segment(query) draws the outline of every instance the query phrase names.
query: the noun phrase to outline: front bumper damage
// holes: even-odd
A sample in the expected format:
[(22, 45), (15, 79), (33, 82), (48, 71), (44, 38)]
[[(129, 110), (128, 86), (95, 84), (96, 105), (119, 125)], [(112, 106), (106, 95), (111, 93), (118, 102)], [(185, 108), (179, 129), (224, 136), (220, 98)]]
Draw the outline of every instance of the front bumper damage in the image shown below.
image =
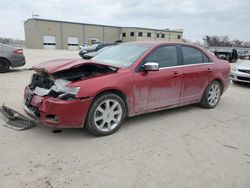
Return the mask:
[[(105, 65), (91, 63), (87, 63), (77, 66), (77, 61), (73, 61), (71, 60), (63, 65), (57, 62), (44, 64), (33, 68), (37, 72), (32, 75), (30, 84), (25, 88), (24, 95), (25, 104), (24, 108), (27, 113), (34, 118), (39, 119), (44, 124), (51, 127), (60, 128), (79, 128), (84, 126), (86, 116), (89, 108), (92, 103), (94, 96), (77, 96), (77, 93), (80, 91), (83, 80), (116, 72), (118, 68)], [(63, 69), (62, 66), (68, 66), (68, 68)], [(56, 68), (52, 66), (58, 64)]]
[(25, 101), (24, 108), (28, 115), (40, 121), (44, 124), (51, 127), (60, 128), (79, 128), (83, 127), (88, 110), (92, 102), (93, 98), (91, 97), (83, 99), (65, 100), (57, 99), (52, 97), (46, 96), (40, 96), (33, 93), (28, 86), (25, 89), (24, 95)]

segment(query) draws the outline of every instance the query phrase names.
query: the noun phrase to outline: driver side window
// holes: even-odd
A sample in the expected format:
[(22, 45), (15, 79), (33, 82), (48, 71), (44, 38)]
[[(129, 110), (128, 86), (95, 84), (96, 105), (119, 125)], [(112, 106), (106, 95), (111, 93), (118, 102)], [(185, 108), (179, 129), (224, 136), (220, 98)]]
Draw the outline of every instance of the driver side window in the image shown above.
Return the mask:
[(159, 63), (159, 68), (169, 67), (173, 66), (177, 66), (178, 65), (177, 48), (176, 46), (164, 46), (159, 48), (158, 48), (151, 53), (146, 59), (145, 63), (148, 62), (154, 62)]

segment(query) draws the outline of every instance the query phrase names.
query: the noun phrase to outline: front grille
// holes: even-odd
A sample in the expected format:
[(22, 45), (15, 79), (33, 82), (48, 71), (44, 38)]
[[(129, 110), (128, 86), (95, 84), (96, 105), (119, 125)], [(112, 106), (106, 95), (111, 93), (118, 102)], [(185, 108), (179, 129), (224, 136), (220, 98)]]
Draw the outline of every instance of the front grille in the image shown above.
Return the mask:
[(237, 70), (240, 72), (241, 72), (245, 73), (250, 74), (250, 70), (240, 69)]
[(250, 81), (250, 78), (238, 76), (237, 78), (240, 80), (249, 81)]
[(36, 73), (32, 75), (32, 81), (31, 79), (30, 89), (33, 90), (37, 87), (43, 88), (46, 89), (50, 89), (54, 84), (53, 80), (46, 74), (42, 74)]

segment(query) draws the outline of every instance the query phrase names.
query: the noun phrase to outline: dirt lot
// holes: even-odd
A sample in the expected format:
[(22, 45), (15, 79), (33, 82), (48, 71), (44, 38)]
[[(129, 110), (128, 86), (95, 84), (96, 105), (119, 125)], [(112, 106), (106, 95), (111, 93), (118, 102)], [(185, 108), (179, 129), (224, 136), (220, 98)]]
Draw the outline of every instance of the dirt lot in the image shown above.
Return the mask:
[[(223, 95), (217, 108), (209, 110), (201, 108), (195, 105), (178, 108), (149, 114), (127, 119), (119, 131), (112, 135), (105, 137), (93, 137), (84, 130), (80, 129), (64, 129), (58, 134), (53, 133), (51, 128), (40, 125), (28, 130), (19, 132), (0, 126), (0, 187), (31, 187), (114, 187), (169, 187), (173, 188), (178, 187), (217, 188), (228, 187), (246, 188), (250, 187), (250, 90), (249, 86), (231, 84), (227, 92)], [(0, 104), (3, 103), (22, 112), (23, 88), (29, 82), (32, 71), (19, 68), (5, 74), (0, 74)], [(27, 62), (26, 68), (48, 59), (78, 57), (77, 51), (61, 51), (25, 50)]]

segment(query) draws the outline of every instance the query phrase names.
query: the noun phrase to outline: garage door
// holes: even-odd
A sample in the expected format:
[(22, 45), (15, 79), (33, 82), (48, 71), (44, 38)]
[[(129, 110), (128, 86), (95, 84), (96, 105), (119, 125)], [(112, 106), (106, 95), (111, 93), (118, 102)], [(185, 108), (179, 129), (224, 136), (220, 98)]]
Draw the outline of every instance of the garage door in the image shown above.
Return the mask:
[(68, 37), (68, 49), (73, 50), (77, 50), (79, 45), (78, 38), (79, 37)]
[(55, 49), (56, 47), (56, 40), (55, 36), (48, 35), (44, 35), (43, 38), (44, 49)]

